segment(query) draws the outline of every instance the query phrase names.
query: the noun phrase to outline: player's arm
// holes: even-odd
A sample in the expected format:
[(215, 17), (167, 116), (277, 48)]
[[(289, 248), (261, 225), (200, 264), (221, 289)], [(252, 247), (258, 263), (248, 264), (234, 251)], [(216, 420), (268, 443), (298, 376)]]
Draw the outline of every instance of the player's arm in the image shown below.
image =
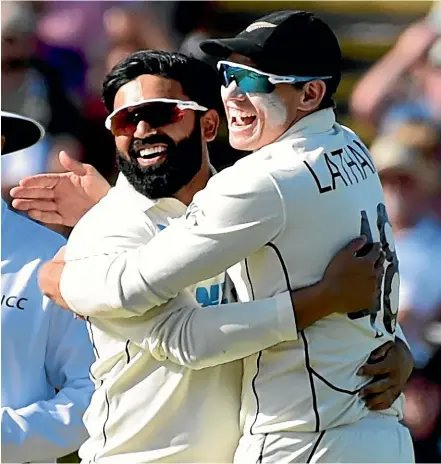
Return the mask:
[[(12, 189), (11, 194), (14, 199), (13, 206), (20, 210), (25, 211), (33, 218), (47, 223), (58, 223), (70, 226), (74, 226), (86, 211), (90, 209), (101, 197), (105, 195), (110, 187), (107, 183), (92, 166), (86, 165), (68, 157), (65, 152), (60, 152), (60, 162), (67, 171), (66, 173), (43, 174), (29, 177), (22, 180), (19, 186)], [(338, 293), (329, 289), (325, 296), (321, 286), (312, 286), (297, 296), (296, 308), (299, 331), (326, 315), (324, 302), (331, 302), (331, 295)], [(51, 263), (52, 271), (46, 274), (50, 281), (52, 289), (47, 289), (47, 294), (61, 305), (66, 306), (61, 295), (57, 295), (58, 285), (58, 279), (53, 275), (60, 274), (64, 265)], [(103, 257), (103, 266), (112, 261), (112, 256)], [(100, 266), (100, 258), (96, 256), (96, 266)], [(107, 311), (106, 316), (110, 317), (116, 315)], [(128, 311), (125, 316), (129, 317), (134, 314)], [(123, 317), (121, 308), (117, 316)], [(353, 295), (357, 295), (354, 290)]]
[(45, 366), (49, 381), (59, 392), (51, 399), (39, 401), (18, 409), (1, 408), (2, 461), (7, 462), (53, 461), (78, 449), (89, 436), (82, 420), (83, 415), (89, 404), (94, 387), (89, 377), (89, 368), (94, 359), (92, 348), (84, 322), (73, 318), (72, 314), (52, 305), (48, 310), (52, 310), (47, 348)]
[(147, 244), (133, 250), (111, 256), (98, 256), (67, 262), (62, 274), (60, 285), (61, 294), (69, 307), (79, 314), (98, 317), (103, 313), (122, 307), (138, 315), (173, 298), (181, 290), (193, 284), (219, 274), (274, 239), (283, 228), (285, 219), (283, 204), (278, 191), (270, 176), (265, 173), (254, 176), (235, 175), (225, 176), (226, 170), (213, 177), (206, 188), (195, 196), (194, 202), (190, 205), (185, 219), (175, 221)]
[[(200, 369), (240, 359), (282, 342), (297, 339), (297, 330), (302, 330), (307, 319), (324, 317), (334, 311), (336, 306), (345, 312), (372, 304), (378, 287), (377, 282), (381, 275), (382, 257), (378, 244), (374, 245), (369, 253), (361, 259), (353, 254), (364, 246), (365, 240), (359, 238), (352, 241), (336, 254), (329, 265), (322, 280), (313, 286), (293, 292), (284, 292), (271, 298), (243, 303), (233, 303), (201, 308), (188, 292), (182, 292), (162, 308), (158, 308), (136, 318), (123, 319), (101, 318), (90, 319), (93, 324), (108, 332), (112, 332), (151, 352), (159, 360), (166, 359), (193, 369)], [(295, 304), (299, 305), (296, 315), (300, 320), (301, 326), (296, 325), (294, 314)], [(320, 309), (312, 310), (312, 305), (317, 305)], [(306, 312), (310, 312), (314, 315), (301, 316)], [(352, 285), (346, 285), (350, 279)]]
[[(232, 180), (223, 179), (221, 173), (211, 181), (212, 188), (197, 194), (185, 221), (177, 221), (143, 247), (113, 256), (98, 256), (67, 262), (62, 272), (59, 290), (67, 305), (79, 314), (95, 317), (103, 317), (123, 307), (126, 314), (138, 315), (169, 300), (183, 288), (217, 274), (261, 247), (274, 238), (284, 225), (284, 209), (279, 193), (271, 178), (266, 175), (240, 182), (237, 178), (238, 187), (232, 186)], [(300, 326), (305, 327), (324, 316), (318, 309), (323, 300), (318, 288), (308, 288), (308, 308), (302, 312), (302, 300), (298, 301)]]
[(93, 325), (126, 339), (143, 349), (148, 351), (159, 361), (167, 360), (192, 369), (200, 369), (230, 362), (250, 355), (285, 341), (297, 339), (297, 333), (290, 293), (285, 292), (272, 298), (246, 303), (230, 303), (202, 308), (188, 291), (183, 291), (175, 298), (161, 307), (156, 308), (139, 317), (119, 319), (109, 318), (88, 318)]
[[(353, 254), (363, 246), (364, 240), (357, 239), (351, 242), (335, 256), (328, 267), (322, 280), (313, 286), (293, 292), (285, 292), (271, 298), (243, 303), (230, 304), (201, 308), (183, 308), (160, 317), (154, 321), (148, 336), (148, 346), (153, 356), (159, 360), (166, 359), (192, 369), (201, 369), (243, 358), (282, 342), (298, 339), (297, 331), (334, 312), (336, 307), (343, 308), (343, 312), (371, 305), (375, 298), (383, 262), (378, 244), (361, 261)], [(357, 294), (353, 293), (357, 287)]]

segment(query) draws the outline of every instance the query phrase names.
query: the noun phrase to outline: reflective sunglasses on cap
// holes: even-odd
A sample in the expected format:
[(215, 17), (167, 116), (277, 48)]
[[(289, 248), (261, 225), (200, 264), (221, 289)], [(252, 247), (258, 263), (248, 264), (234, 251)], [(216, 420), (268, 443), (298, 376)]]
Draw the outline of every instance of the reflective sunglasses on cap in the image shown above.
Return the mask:
[(146, 122), (151, 127), (155, 129), (169, 124), (177, 122), (183, 118), (185, 110), (204, 111), (209, 110), (193, 101), (189, 101), (161, 98), (156, 99), (143, 100), (137, 103), (124, 106), (112, 112), (107, 118), (105, 122), (105, 127), (115, 135), (130, 134), (134, 132), (138, 123), (142, 121)]
[(333, 76), (280, 76), (264, 72), (248, 66), (228, 61), (219, 61), (217, 65), (219, 71), (221, 75), (222, 85), (228, 87), (234, 81), (243, 93), (262, 93), (267, 94), (273, 92), (277, 84), (287, 83), (292, 84), (300, 82), (308, 82), (314, 80), (319, 80), (329, 79)]

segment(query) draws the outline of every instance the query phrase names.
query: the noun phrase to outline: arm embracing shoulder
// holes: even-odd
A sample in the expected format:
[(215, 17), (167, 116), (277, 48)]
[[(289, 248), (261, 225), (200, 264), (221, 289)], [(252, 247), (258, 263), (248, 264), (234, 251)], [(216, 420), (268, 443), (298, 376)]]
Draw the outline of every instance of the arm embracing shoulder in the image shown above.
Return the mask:
[(283, 203), (278, 190), (271, 176), (258, 170), (252, 174), (242, 168), (235, 171), (234, 166), (213, 177), (204, 190), (195, 195), (193, 203), (188, 207), (186, 217), (176, 221), (146, 244), (134, 249), (109, 256), (97, 256), (70, 262), (66, 266), (61, 279), (61, 290), (63, 297), (74, 311), (82, 315), (103, 317), (119, 308), (124, 308), (127, 314), (140, 315), (155, 306), (159, 306), (177, 295), (182, 289), (223, 272), (228, 268), (259, 249), (276, 236), (284, 226), (285, 218)]
[(257, 352), (285, 341), (297, 339), (297, 331), (290, 294), (286, 291), (271, 298), (243, 303), (230, 303), (205, 307), (200, 307), (189, 291), (185, 291), (163, 306), (154, 309), (136, 318), (112, 319), (108, 318), (90, 319), (93, 324), (108, 332), (112, 332), (123, 339), (129, 339), (132, 343), (149, 352), (159, 361), (168, 360), (191, 369), (200, 369), (226, 363), (246, 357)]

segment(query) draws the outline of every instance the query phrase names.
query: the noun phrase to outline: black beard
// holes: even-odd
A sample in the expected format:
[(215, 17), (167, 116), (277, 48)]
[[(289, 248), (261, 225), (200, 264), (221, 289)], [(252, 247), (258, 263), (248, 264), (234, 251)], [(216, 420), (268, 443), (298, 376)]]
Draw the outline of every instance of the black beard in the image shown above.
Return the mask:
[[(176, 144), (171, 138), (164, 134), (159, 134), (143, 139), (134, 139), (129, 150), (130, 161), (118, 153), (118, 169), (128, 180), (137, 192), (153, 200), (172, 196), (191, 181), (201, 168), (203, 156), (202, 141), (199, 119), (196, 115), (194, 129), (188, 138)], [(167, 145), (167, 156), (164, 162), (156, 166), (140, 167), (137, 161), (137, 147), (141, 147), (146, 144), (156, 144), (163, 143)]]

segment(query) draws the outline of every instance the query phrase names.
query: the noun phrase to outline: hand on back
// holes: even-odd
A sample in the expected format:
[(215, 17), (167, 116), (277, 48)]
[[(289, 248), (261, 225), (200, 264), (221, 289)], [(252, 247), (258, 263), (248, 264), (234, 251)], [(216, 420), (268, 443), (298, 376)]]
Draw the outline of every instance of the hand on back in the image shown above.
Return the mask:
[(338, 252), (333, 258), (327, 268), (324, 275), (323, 280), (328, 289), (328, 293), (332, 299), (335, 308), (335, 312), (348, 313), (359, 311), (365, 309), (370, 309), (374, 307), (381, 284), (383, 273), (384, 254), (379, 243), (369, 244), (369, 251), (361, 256), (360, 255), (366, 245), (367, 238), (363, 236), (353, 240)]

